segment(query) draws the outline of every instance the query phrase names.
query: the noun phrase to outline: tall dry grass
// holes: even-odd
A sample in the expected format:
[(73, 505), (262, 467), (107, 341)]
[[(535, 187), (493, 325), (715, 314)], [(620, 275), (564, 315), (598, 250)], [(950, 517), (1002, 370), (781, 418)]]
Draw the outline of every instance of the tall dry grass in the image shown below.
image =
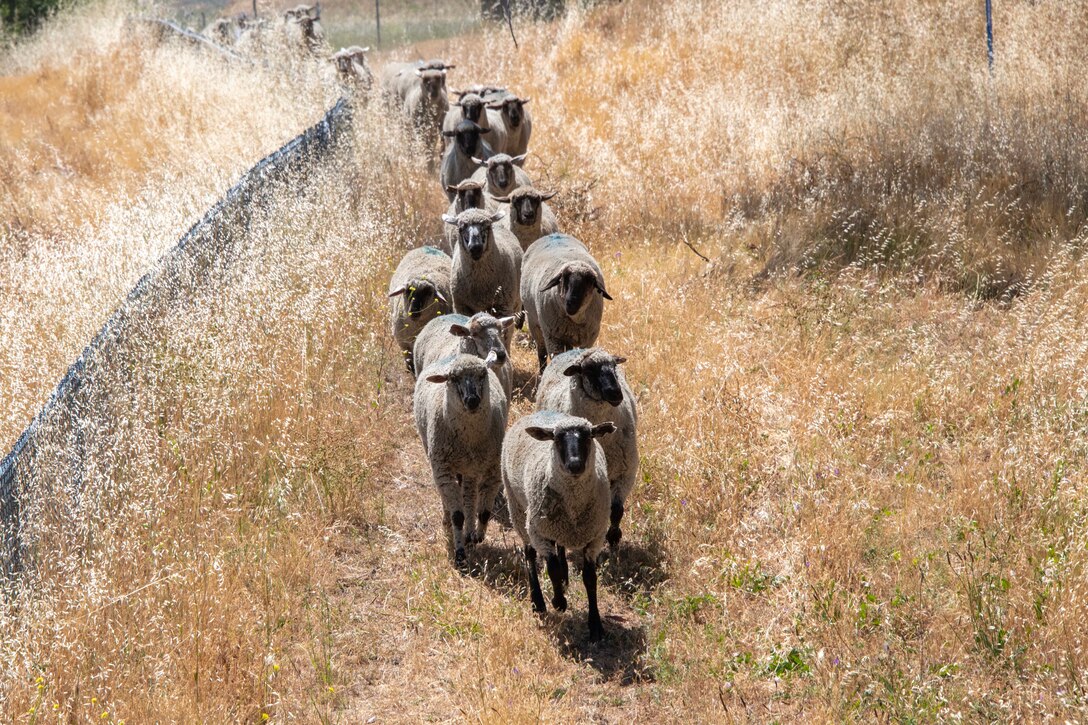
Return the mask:
[[(145, 359), (125, 429), (133, 461), (87, 483), (105, 505), (86, 512), (90, 546), (62, 553), (20, 610), (5, 610), (2, 690), (9, 719), (52, 707), (78, 718), (176, 719), (437, 720), (525, 721), (760, 720), (799, 721), (1078, 719), (1084, 717), (1085, 434), (1086, 275), (1078, 198), (1083, 22), (1052, 3), (998, 6), (998, 70), (989, 80), (975, 3), (714, 3), (691, 0), (668, 5), (635, 1), (571, 16), (555, 26), (519, 27), (520, 53), (500, 31), (426, 48), (457, 59), (456, 83), (501, 80), (533, 98), (534, 138), (527, 170), (557, 197), (561, 223), (601, 259), (612, 295), (600, 344), (628, 356), (627, 373), (641, 404), (642, 479), (631, 502), (624, 547), (602, 574), (608, 643), (584, 645), (584, 602), (575, 586), (571, 613), (538, 619), (530, 612), (512, 535), (499, 530), (477, 556), (483, 572), (463, 578), (447, 562), (438, 506), (409, 416), (411, 387), (385, 331), (384, 281), (403, 250), (440, 233), (441, 192), (376, 108), (361, 123), (355, 164), (270, 207), (221, 291), (174, 311)], [(513, 351), (519, 370), (531, 371), (534, 354), (522, 344)]]

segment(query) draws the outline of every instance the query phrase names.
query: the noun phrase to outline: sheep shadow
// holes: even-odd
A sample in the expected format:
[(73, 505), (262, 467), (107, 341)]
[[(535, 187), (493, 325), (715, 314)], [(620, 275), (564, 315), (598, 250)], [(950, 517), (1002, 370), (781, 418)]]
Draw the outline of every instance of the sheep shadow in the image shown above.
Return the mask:
[(515, 367), (513, 372), (512, 387), (512, 392), (519, 395), (529, 401), (535, 403), (539, 377), (535, 364), (531, 369), (520, 369)]
[(667, 567), (667, 554), (659, 541), (641, 542), (629, 542), (625, 541), (620, 543), (617, 550), (609, 552), (601, 568), (601, 582), (618, 593), (629, 602), (639, 595), (647, 596), (668, 580)]
[[(602, 611), (606, 636), (602, 642), (594, 643), (588, 642), (588, 613), (577, 610), (561, 614), (550, 610), (542, 618), (549, 640), (561, 655), (576, 662), (588, 664), (608, 680), (617, 680), (624, 686), (640, 682), (653, 681), (652, 673), (640, 664), (648, 646), (645, 628), (636, 621), (628, 622), (628, 614)], [(529, 607), (528, 576), (519, 546), (510, 547), (496, 546), (483, 542), (475, 547), (466, 573), (506, 596)], [(577, 567), (572, 567), (571, 575), (572, 585), (579, 581)]]

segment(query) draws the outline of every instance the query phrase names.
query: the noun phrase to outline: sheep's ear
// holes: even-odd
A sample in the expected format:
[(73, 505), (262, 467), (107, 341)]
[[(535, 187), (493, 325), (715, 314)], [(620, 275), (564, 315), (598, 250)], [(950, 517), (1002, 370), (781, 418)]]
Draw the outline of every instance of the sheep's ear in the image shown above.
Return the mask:
[(512, 158), (512, 163), (519, 165), (527, 158), (527, 154), (521, 154), (523, 155), (516, 156)]
[(485, 160), (475, 157), (471, 157), (471, 159), (475, 164), (479, 165), (483, 165), (485, 162)]
[(471, 334), (470, 330), (464, 326), (459, 324), (454, 324), (449, 328), (449, 332), (455, 336), (460, 337), (469, 337)]
[(622, 364), (627, 362), (627, 358), (625, 357), (615, 357), (614, 362), (616, 365)]
[(493, 110), (501, 110), (505, 105), (501, 102), (495, 103), (493, 102), (486, 105), (487, 108)]
[(562, 276), (562, 271), (560, 273), (554, 276), (545, 286), (541, 288), (541, 292), (546, 291), (555, 287), (559, 286)]
[(450, 65), (444, 65), (443, 71), (448, 70), (455, 69), (457, 66), (454, 64)]
[(455, 131), (451, 131), (445, 130), (441, 132), (444, 137), (453, 137), (457, 136), (457, 132)]
[(596, 438), (616, 432), (616, 427), (613, 422), (603, 422), (592, 427), (591, 432), (591, 437)]
[(447, 184), (445, 188), (447, 192), (452, 193), (456, 193), (460, 191), (460, 189), (456, 186), (448, 185)]
[[(451, 88), (450, 87), (449, 92), (450, 93), (459, 96), (465, 95), (465, 92), (457, 89)], [(456, 105), (460, 105), (459, 101)]]
[(528, 97), (521, 99), (522, 106), (523, 105), (527, 105), (530, 103), (531, 99), (530, 97)]
[(582, 368), (580, 364), (573, 364), (569, 366), (564, 370), (564, 376), (573, 376), (578, 375), (582, 373)]
[(437, 299), (443, 303), (448, 304), (447, 298), (435, 287), (434, 293)]
[(546, 201), (556, 196), (557, 192), (554, 191), (549, 193), (542, 193), (540, 197), (541, 201)]
[(422, 73), (423, 74), (421, 69), (415, 69), (414, 73), (415, 73), (416, 76), (421, 77), (422, 77)]
[(439, 384), (447, 382), (448, 376), (441, 374), (434, 374), (427, 376), (426, 380), (429, 382)]
[(526, 428), (526, 433), (536, 440), (543, 441), (549, 441), (554, 440), (554, 430), (553, 430), (532, 426)]
[(443, 214), (442, 219), (446, 224), (457, 225), (457, 217), (447, 214)]
[(503, 317), (498, 320), (501, 328), (505, 329), (510, 327), (514, 325), (516, 321), (516, 315), (510, 315), (512, 316)]
[(402, 286), (397, 289), (389, 293), (388, 296), (390, 298), (397, 296), (402, 295), (407, 291), (405, 286)]
[(502, 219), (505, 215), (503, 211), (499, 211), (494, 213), (491, 217), (491, 222), (497, 222)]
[(489, 369), (494, 370), (499, 368), (502, 366), (499, 362), (497, 354), (495, 350), (490, 350), (484, 360), (485, 366)]
[(612, 301), (613, 299), (609, 294), (605, 288), (603, 281), (599, 279), (595, 279), (595, 285), (600, 294), (607, 300)]
[(491, 198), (495, 201), (502, 203), (509, 203), (510, 201), (509, 196), (505, 196), (501, 197), (495, 196)]
[(491, 133), (492, 129), (490, 128), (485, 128), (479, 127), (478, 129), (478, 133), (483, 134)]

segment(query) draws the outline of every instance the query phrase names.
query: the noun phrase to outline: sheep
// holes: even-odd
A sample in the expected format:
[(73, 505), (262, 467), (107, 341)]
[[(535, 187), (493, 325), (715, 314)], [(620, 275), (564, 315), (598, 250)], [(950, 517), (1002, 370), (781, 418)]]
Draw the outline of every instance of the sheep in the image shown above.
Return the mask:
[(491, 197), (495, 203), (507, 204), (506, 215), (500, 224), (514, 233), (519, 240), (524, 251), (539, 238), (559, 232), (557, 221), (550, 207), (544, 202), (555, 196), (555, 192), (545, 193), (537, 190), (531, 186), (519, 186), (506, 196)]
[(352, 46), (347, 48), (343, 48), (328, 59), (336, 66), (338, 79), (343, 87), (348, 93), (357, 94), (366, 94), (371, 90), (373, 83), (373, 75), (365, 55), (371, 49), (367, 47)]
[(236, 18), (219, 18), (215, 20), (204, 29), (203, 34), (215, 43), (222, 46), (232, 46), (235, 42), (239, 35), (241, 30), (239, 22)]
[[(493, 213), (499, 210), (496, 202), (485, 200), (482, 183), (467, 179), (454, 186), (447, 187), (446, 192), (454, 195), (446, 214), (455, 217), (463, 211), (470, 208), (485, 209)], [(452, 254), (459, 238), (458, 228), (454, 225), (444, 225), (444, 235), (441, 248), (448, 254)]]
[(243, 54), (256, 54), (264, 50), (271, 34), (271, 24), (265, 18), (256, 18), (242, 17), (239, 21), (239, 31), (234, 47)]
[(285, 34), (291, 46), (313, 53), (318, 53), (324, 44), (325, 34), (320, 22), (320, 5), (299, 5), (284, 12), (283, 17)]
[(579, 240), (563, 234), (553, 234), (534, 241), (525, 253), (520, 292), (529, 328), (537, 347), (539, 367), (543, 372), (548, 357), (576, 348), (593, 346), (599, 334), (604, 300), (613, 300), (606, 289), (603, 275), (597, 262)]
[(505, 153), (513, 157), (526, 155), (531, 133), (532, 120), (527, 108), (531, 98), (520, 98), (514, 94), (504, 93), (487, 102), (487, 112), (489, 125), (493, 132), (492, 145), (497, 153)]
[(449, 191), (449, 187), (457, 185), (464, 180), (474, 176), (479, 167), (480, 159), (489, 159), (493, 155), (490, 146), (481, 138), (481, 134), (489, 133), (488, 129), (483, 129), (470, 120), (464, 120), (459, 123), (454, 131), (442, 131), (443, 137), (452, 137), (452, 142), (443, 155), (440, 171), (440, 181), (449, 201), (453, 201), (455, 194)]
[(468, 120), (479, 125), (481, 129), (490, 130), (485, 107), (486, 103), (482, 97), (474, 93), (464, 93), (454, 90), (450, 92), (460, 96), (458, 101), (452, 104), (446, 113), (442, 124), (443, 146), (444, 151), (451, 142), (447, 140), (453, 136), (447, 132), (455, 131), (462, 120)]
[(388, 289), (388, 295), (392, 300), (390, 315), (392, 332), (394, 338), (402, 350), (408, 371), (414, 373), (412, 354), (415, 338), (428, 322), (438, 316), (450, 313), (452, 259), (436, 247), (425, 246), (408, 252), (398, 265), (391, 278)]
[(502, 442), (507, 421), (507, 400), (491, 367), (498, 363), (493, 352), (486, 361), (468, 353), (447, 357), (423, 369), (415, 384), (413, 404), (415, 424), (432, 469), (433, 480), (442, 499), (446, 519), (451, 524), (455, 563), (460, 568), (465, 565), (465, 545), (483, 541), (496, 497), (501, 487), (500, 459)]
[(552, 411), (542, 411), (520, 418), (507, 433), (502, 447), (501, 466), (503, 485), (513, 526), (522, 539), (530, 582), (530, 596), (535, 612), (544, 613), (546, 608), (540, 585), (536, 558), (538, 552), (544, 555), (553, 590), (552, 606), (562, 612), (567, 606), (564, 590), (569, 580), (565, 549), (581, 553), (583, 582), (587, 592), (589, 641), (599, 641), (604, 634), (597, 603), (596, 561), (604, 547), (609, 521), (610, 493), (605, 455), (597, 439), (614, 432), (615, 428), (609, 421), (595, 425), (586, 419)]
[(409, 63), (390, 63), (383, 67), (381, 74), (381, 85), (388, 100), (400, 109), (402, 114), (414, 130), (429, 155), (429, 167), (433, 169), (439, 131), (449, 107), (445, 84), (447, 71), (457, 67), (440, 61), (418, 61)]
[(524, 160), (524, 156), (514, 158), (502, 152), (496, 152), (488, 157), (474, 157), (470, 160), (477, 166), (470, 178), (485, 184), (485, 196), (493, 199), (497, 197), (507, 196), (516, 188), (520, 186), (533, 186), (529, 175), (516, 165)]
[[(507, 230), (493, 224), (502, 217), (502, 213), (492, 213), (485, 210), (467, 209), (455, 217), (443, 214), (443, 220), (449, 225), (458, 225), (459, 239), (454, 249), (451, 282), (454, 312), (470, 316), (478, 312), (493, 310), (496, 316), (515, 315), (521, 311), (520, 284), (522, 250), (516, 238)], [(507, 328), (505, 343), (509, 350), (513, 332), (512, 328)]]
[(620, 524), (624, 514), (624, 506), (635, 484), (639, 462), (637, 439), (637, 406), (632, 392), (619, 366), (627, 359), (615, 356), (600, 348), (571, 350), (556, 356), (544, 371), (536, 393), (536, 407), (537, 411), (552, 410), (585, 418), (595, 424), (611, 421), (618, 431), (601, 442), (606, 459), (611, 495), (610, 525), (606, 538), (610, 548), (615, 549), (622, 536)]
[(512, 394), (513, 370), (503, 338), (504, 332), (514, 324), (514, 316), (496, 318), (484, 311), (470, 317), (456, 314), (443, 315), (430, 321), (417, 336), (413, 350), (414, 367), (417, 376), (432, 363), (442, 358), (460, 353), (474, 354), (485, 360), (490, 353), (495, 354), (497, 365), (495, 371), (508, 401)]

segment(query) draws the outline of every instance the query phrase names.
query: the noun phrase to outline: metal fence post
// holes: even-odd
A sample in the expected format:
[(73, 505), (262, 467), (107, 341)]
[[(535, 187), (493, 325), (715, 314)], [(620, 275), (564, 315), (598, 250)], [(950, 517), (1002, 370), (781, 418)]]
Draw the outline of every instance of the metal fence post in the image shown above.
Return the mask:
[(988, 57), (988, 64), (989, 70), (992, 76), (994, 66), (993, 26), (992, 23), (992, 0), (985, 0), (986, 22), (987, 47)]

